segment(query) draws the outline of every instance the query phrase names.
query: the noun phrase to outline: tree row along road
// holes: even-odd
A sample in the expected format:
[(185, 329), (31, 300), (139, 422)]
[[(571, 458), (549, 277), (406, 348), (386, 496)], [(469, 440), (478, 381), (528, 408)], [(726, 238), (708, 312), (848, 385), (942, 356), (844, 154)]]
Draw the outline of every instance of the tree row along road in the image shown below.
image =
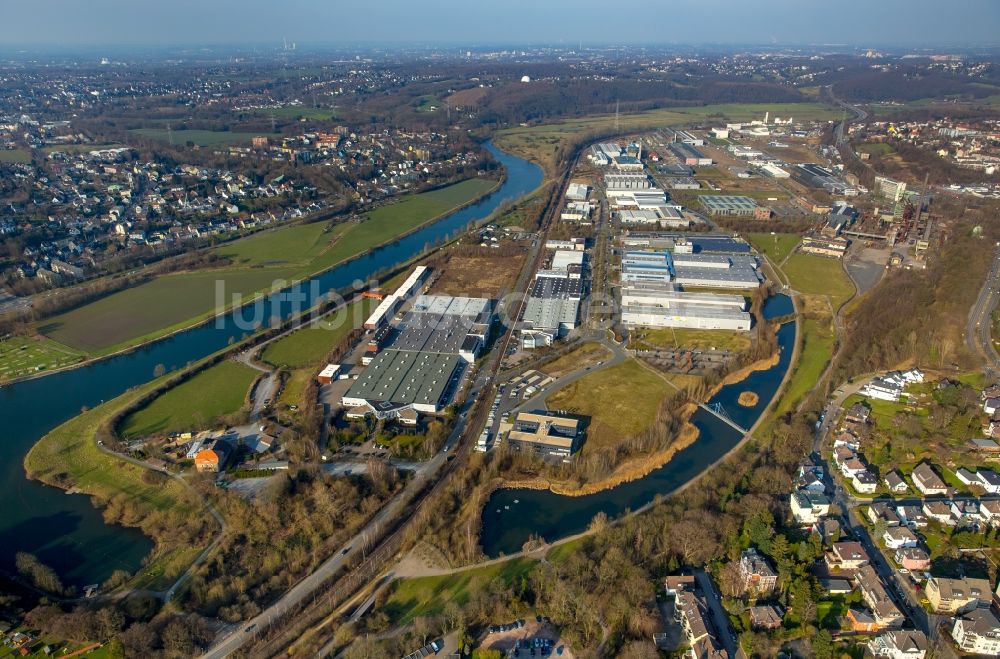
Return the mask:
[(971, 310), (965, 333), (966, 344), (969, 350), (983, 359), (985, 364), (984, 369), (988, 378), (995, 379), (1000, 375), (1000, 356), (994, 346), (991, 333), (992, 327), (992, 314), (998, 303), (997, 291), (1000, 286), (1000, 246), (998, 246), (989, 272), (977, 299)]

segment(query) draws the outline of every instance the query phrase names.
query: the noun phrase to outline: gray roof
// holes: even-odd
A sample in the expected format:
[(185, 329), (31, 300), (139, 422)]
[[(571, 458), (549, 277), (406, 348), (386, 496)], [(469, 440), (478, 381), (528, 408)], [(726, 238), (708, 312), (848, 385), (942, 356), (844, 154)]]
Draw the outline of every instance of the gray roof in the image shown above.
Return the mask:
[(388, 349), (381, 352), (364, 370), (350, 388), (345, 397), (366, 400), (376, 406), (380, 402), (407, 404), (439, 405), (461, 358), (456, 354), (439, 354)]

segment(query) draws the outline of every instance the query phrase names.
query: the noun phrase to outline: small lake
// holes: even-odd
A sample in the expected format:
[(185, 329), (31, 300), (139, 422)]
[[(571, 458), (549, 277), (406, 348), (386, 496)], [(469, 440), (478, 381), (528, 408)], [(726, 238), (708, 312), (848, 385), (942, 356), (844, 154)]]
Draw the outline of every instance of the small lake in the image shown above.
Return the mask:
[[(488, 501), (482, 514), (481, 544), (488, 557), (518, 552), (533, 533), (550, 542), (585, 531), (595, 515), (601, 511), (612, 518), (650, 503), (658, 495), (667, 495), (698, 476), (743, 439), (740, 433), (711, 413), (699, 408), (690, 420), (699, 431), (699, 437), (692, 445), (677, 452), (670, 462), (644, 477), (592, 495), (574, 497), (555, 494), (548, 490), (506, 489), (496, 491)], [(793, 321), (779, 327), (777, 335), (780, 352), (778, 363), (766, 370), (753, 372), (744, 381), (723, 387), (709, 402), (721, 403), (731, 419), (744, 428), (749, 428), (755, 423), (774, 396), (790, 364), (794, 346), (796, 327)], [(782, 294), (771, 298), (765, 306), (765, 316), (773, 308), (775, 317), (791, 314), (791, 300)], [(760, 396), (754, 407), (741, 407), (736, 400), (742, 391), (754, 391)], [(785, 302), (779, 299), (786, 298), (789, 311), (784, 311)]]

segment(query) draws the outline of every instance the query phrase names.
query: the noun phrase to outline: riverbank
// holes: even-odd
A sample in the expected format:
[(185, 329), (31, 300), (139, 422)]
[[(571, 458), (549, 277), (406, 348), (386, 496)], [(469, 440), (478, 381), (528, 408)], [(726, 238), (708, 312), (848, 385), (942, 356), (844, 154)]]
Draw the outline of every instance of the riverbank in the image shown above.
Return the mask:
[[(270, 289), (263, 289), (238, 303), (229, 303), (220, 310), (216, 308), (155, 331), (146, 333), (103, 351), (91, 352), (88, 358), (70, 365), (8, 380), (0, 380), (0, 385), (6, 386), (96, 364), (105, 360), (129, 354), (175, 336), (198, 328), (226, 315), (251, 306), (275, 293)], [(507, 174), (505, 170), (492, 187), (463, 202), (422, 221), (416, 225), (409, 226), (384, 241), (367, 245), (351, 254), (330, 264), (283, 284), (282, 290), (288, 290), (362, 258), (374, 251), (392, 244), (482, 201), (499, 190), (507, 180)], [(180, 277), (193, 274), (210, 274), (224, 270), (215, 269), (172, 273), (161, 277)], [(292, 229), (303, 225), (298, 224), (279, 228), (275, 231)], [(224, 244), (223, 248), (230, 248), (244, 239)], [(129, 288), (112, 294), (119, 295), (133, 289)], [(245, 239), (260, 238), (259, 233)], [(55, 316), (39, 323), (52, 322)], [(39, 333), (44, 338), (49, 338), (43, 333)], [(365, 226), (363, 221), (357, 226)]]

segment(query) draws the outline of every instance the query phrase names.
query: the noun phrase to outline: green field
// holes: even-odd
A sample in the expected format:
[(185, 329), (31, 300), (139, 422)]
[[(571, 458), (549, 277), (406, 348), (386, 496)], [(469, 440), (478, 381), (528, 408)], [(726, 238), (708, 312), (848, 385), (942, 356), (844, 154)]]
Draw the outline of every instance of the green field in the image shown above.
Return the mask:
[(696, 349), (714, 349), (736, 351), (741, 351), (750, 347), (750, 338), (748, 332), (742, 332), (722, 330), (705, 330), (681, 328), (636, 329), (632, 346), (638, 349), (669, 348), (678, 347)]
[(856, 151), (859, 153), (865, 153), (877, 156), (884, 156), (895, 152), (895, 149), (889, 144), (876, 142), (860, 143), (856, 147)]
[(838, 308), (854, 294), (855, 287), (844, 270), (840, 260), (799, 253), (791, 255), (782, 267), (783, 272), (787, 275), (792, 288), (803, 294), (828, 296), (834, 309)]
[[(232, 260), (232, 265), (220, 269), (167, 275), (106, 297), (42, 322), (38, 331), (60, 342), (95, 355), (106, 354), (151, 340), (209, 318), (232, 304), (232, 294), (251, 296), (268, 290), (277, 282), (304, 279), (384, 243), (483, 195), (497, 185), (495, 180), (471, 179), (431, 192), (403, 197), (399, 202), (383, 206), (366, 214), (363, 223), (346, 222), (331, 226), (325, 222), (296, 225), (262, 233), (214, 248), (217, 253)], [(220, 285), (225, 292), (224, 299), (218, 300), (216, 292)]]
[(395, 624), (406, 624), (418, 616), (439, 615), (450, 601), (461, 607), (468, 602), (470, 584), (474, 581), (484, 584), (494, 579), (500, 579), (508, 585), (513, 585), (534, 568), (538, 562), (519, 558), (476, 569), (468, 570), (449, 575), (397, 580), (391, 587), (391, 592), (382, 609)]
[(8, 149), (6, 150), (0, 150), (0, 163), (31, 163), (31, 153), (26, 149)]
[(566, 409), (569, 413), (585, 416), (590, 418), (582, 451), (594, 450), (618, 443), (622, 439), (642, 432), (652, 425), (661, 401), (675, 391), (665, 380), (633, 359), (592, 373), (552, 393), (547, 399), (546, 404), (549, 409)]
[(286, 106), (278, 108), (261, 108), (253, 110), (254, 114), (266, 116), (274, 116), (278, 118), (289, 119), (298, 119), (302, 118), (323, 121), (331, 120), (337, 116), (336, 110), (330, 108), (298, 106)]
[(212, 366), (156, 398), (148, 405), (127, 416), (122, 422), (119, 429), (123, 437), (128, 438), (163, 433), (203, 429), (217, 417), (234, 413), (242, 407), (248, 390), (260, 372), (241, 364), (227, 360)]
[(131, 129), (129, 132), (139, 136), (164, 142), (172, 141), (175, 146), (184, 146), (188, 141), (199, 147), (225, 146), (250, 142), (253, 137), (262, 135), (272, 138), (281, 138), (280, 134), (223, 131), (177, 129), (170, 131), (158, 128)]
[(746, 238), (757, 251), (765, 255), (775, 264), (780, 264), (795, 248), (801, 240), (801, 236), (794, 234), (783, 234), (753, 233), (747, 235)]
[[(769, 104), (725, 104), (696, 107), (664, 108), (640, 113), (620, 115), (617, 120), (622, 134), (672, 125), (679, 125), (711, 118), (720, 122), (745, 120), (762, 117), (768, 110), (772, 116), (791, 117), (801, 120), (824, 120), (840, 118), (842, 110), (820, 103), (773, 103)], [(556, 123), (506, 129), (497, 134), (496, 143), (503, 148), (536, 161), (552, 171), (555, 153), (560, 145), (583, 140), (589, 135), (610, 132), (615, 127), (616, 118), (614, 114), (597, 115)]]
[[(231, 303), (233, 293), (248, 296), (267, 289), (277, 280), (287, 279), (293, 272), (287, 268), (254, 269), (248, 268), (233, 268), (166, 275), (132, 288), (121, 291), (41, 322), (37, 329), (50, 338), (95, 355), (106, 354), (159, 337), (210, 317), (217, 311), (216, 305)], [(225, 300), (216, 300), (217, 282), (224, 284)]]
[(810, 319), (800, 320), (799, 327), (802, 343), (798, 361), (779, 401), (775, 408), (774, 415), (778, 416), (795, 409), (814, 388), (832, 356), (835, 342), (832, 325), (828, 322)]
[(294, 369), (318, 365), (335, 346), (353, 329), (361, 326), (373, 307), (373, 299), (363, 298), (327, 316), (321, 321), (298, 330), (267, 345), (261, 356), (264, 361), (275, 366)]
[(3, 381), (43, 372), (77, 363), (85, 358), (84, 354), (43, 337), (12, 337), (5, 340), (0, 340), (0, 381)]

